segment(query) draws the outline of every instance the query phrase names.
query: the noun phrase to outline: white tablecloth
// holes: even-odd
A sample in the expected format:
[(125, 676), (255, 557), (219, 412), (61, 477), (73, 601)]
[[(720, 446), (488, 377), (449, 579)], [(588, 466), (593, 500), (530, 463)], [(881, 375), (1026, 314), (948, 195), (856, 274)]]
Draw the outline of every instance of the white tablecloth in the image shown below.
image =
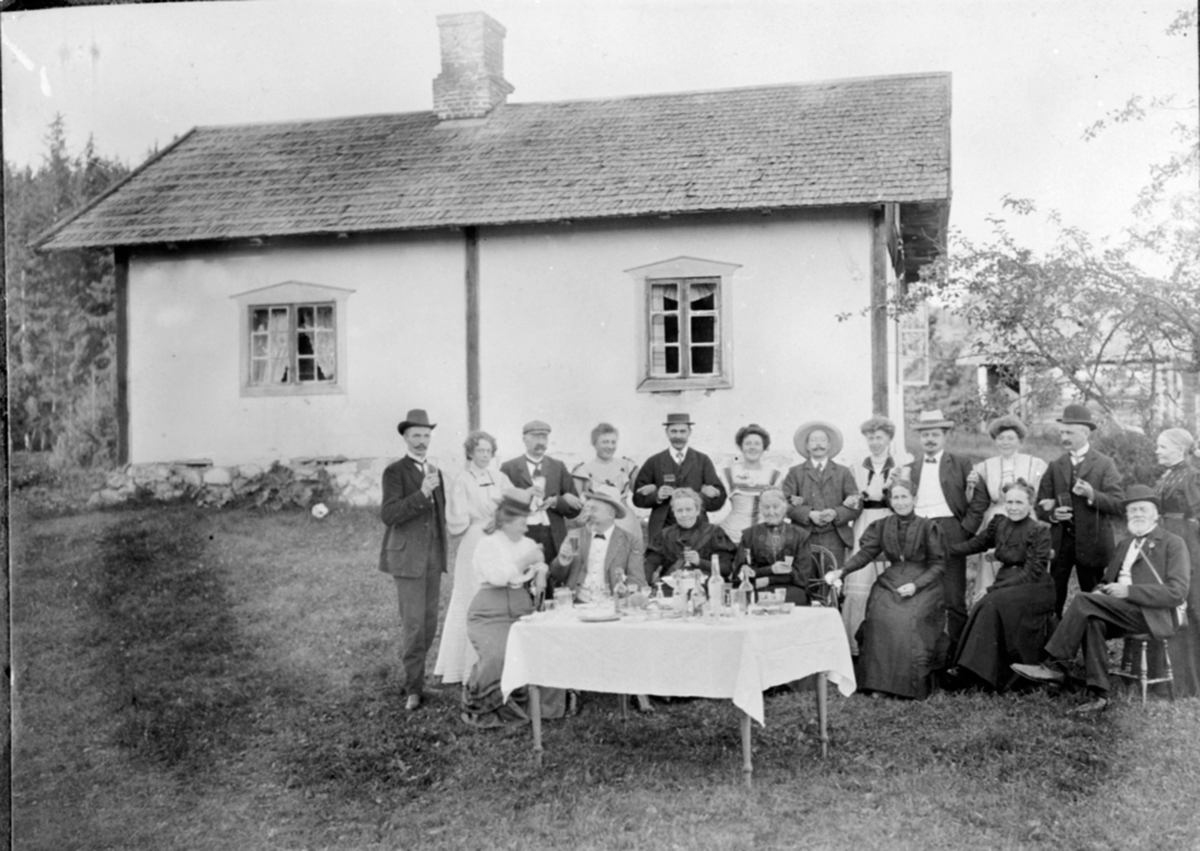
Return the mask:
[(526, 684), (599, 692), (730, 699), (760, 725), (764, 724), (763, 690), (823, 671), (845, 696), (852, 694), (857, 686), (842, 618), (834, 608), (798, 608), (788, 615), (753, 616), (740, 619), (720, 618), (716, 623), (678, 619), (586, 623), (569, 616), (548, 614), (514, 624), (509, 634), (501, 686), (505, 695)]

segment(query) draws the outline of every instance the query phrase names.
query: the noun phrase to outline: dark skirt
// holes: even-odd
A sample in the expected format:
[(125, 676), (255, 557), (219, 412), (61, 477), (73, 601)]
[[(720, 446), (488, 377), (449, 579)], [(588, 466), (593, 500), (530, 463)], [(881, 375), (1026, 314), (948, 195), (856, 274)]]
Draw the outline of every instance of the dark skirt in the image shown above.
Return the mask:
[(1017, 678), (1009, 666), (1013, 663), (1035, 664), (1054, 627), (1055, 587), (1052, 577), (1046, 574), (1036, 582), (991, 589), (972, 609), (963, 632), (955, 665), (971, 673), (997, 691), (1006, 691)]
[[(467, 619), (468, 637), (479, 657), (472, 668), (463, 691), (464, 720), (477, 727), (493, 727), (526, 722), (527, 693), (525, 688), (516, 689), (505, 702), (500, 689), (509, 630), (521, 616), (534, 612), (529, 592), (524, 588), (497, 588), (486, 585), (478, 591), (468, 610)], [(562, 690), (542, 689), (542, 715), (546, 718), (557, 718), (564, 714), (565, 694)]]
[[(1162, 521), (1164, 529), (1182, 537), (1187, 545), (1192, 568), (1188, 599), (1188, 624), (1177, 632), (1169, 641), (1176, 696), (1200, 696), (1200, 528), (1182, 517), (1163, 516)], [(1152, 669), (1156, 670), (1161, 660), (1156, 658), (1148, 660)], [(1161, 655), (1156, 642), (1152, 654), (1157, 657)]]
[(863, 671), (861, 688), (904, 697), (922, 699), (928, 696), (932, 687), (932, 673), (943, 665), (946, 643), (944, 635), (945, 609), (941, 578), (908, 598), (901, 598), (894, 589), (916, 580), (926, 571), (924, 563), (895, 562), (881, 575), (872, 587), (867, 603), (865, 616), (860, 632), (860, 655)]

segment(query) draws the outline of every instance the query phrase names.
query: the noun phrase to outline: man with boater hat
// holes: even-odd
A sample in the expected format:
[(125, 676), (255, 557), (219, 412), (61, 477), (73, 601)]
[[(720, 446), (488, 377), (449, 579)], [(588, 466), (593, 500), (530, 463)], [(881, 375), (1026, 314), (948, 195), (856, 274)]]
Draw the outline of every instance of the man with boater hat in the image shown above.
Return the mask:
[(634, 485), (633, 502), (636, 507), (651, 509), (646, 542), (653, 543), (664, 527), (675, 523), (670, 507), (670, 496), (676, 488), (689, 488), (700, 494), (704, 503), (702, 515), (706, 520), (708, 513), (719, 510), (726, 501), (726, 491), (710, 458), (688, 446), (693, 423), (687, 413), (670, 413), (664, 424), (670, 447), (652, 456), (641, 466)]
[(1187, 599), (1191, 566), (1185, 540), (1158, 525), (1160, 498), (1146, 485), (1133, 485), (1123, 503), (1130, 536), (1117, 547), (1100, 584), (1093, 591), (1076, 594), (1044, 650), (1042, 665), (1012, 664), (1014, 672), (1038, 683), (1062, 683), (1066, 678), (1066, 668), (1082, 647), (1090, 700), (1071, 711), (1075, 714), (1093, 714), (1108, 707), (1109, 680), (1106, 640), (1128, 635), (1149, 634), (1160, 641), (1173, 635), (1180, 625), (1179, 611)]
[[(989, 501), (986, 488), (975, 488), (973, 494), (969, 496), (968, 478), (973, 466), (968, 458), (945, 451), (946, 437), (955, 424), (943, 416), (942, 410), (921, 411), (914, 427), (919, 435), (922, 452), (909, 469), (909, 478), (916, 489), (914, 514), (934, 521), (941, 533), (944, 547), (965, 541), (978, 530)], [(946, 555), (943, 583), (947, 612), (948, 660), (955, 659), (958, 641), (966, 624), (966, 557)]]
[(1090, 436), (1098, 427), (1086, 405), (1067, 405), (1058, 423), (1061, 446), (1067, 451), (1049, 465), (1039, 484), (1037, 499), (1037, 516), (1051, 524), (1051, 537), (1054, 554), (1050, 570), (1056, 586), (1056, 612), (1062, 616), (1071, 572), (1075, 568), (1080, 590), (1091, 591), (1110, 562), (1114, 549), (1114, 518), (1121, 518), (1123, 490), (1121, 479), (1113, 459), (1090, 447)]
[(386, 526), (378, 569), (393, 576), (397, 591), (401, 626), (401, 664), (407, 711), (417, 710), (423, 702), (426, 655), (436, 634), (441, 574), (447, 570), (444, 487), (439, 472), (426, 457), (434, 425), (424, 409), (412, 409), (396, 428), (407, 444), (407, 455), (386, 468), (383, 475), (380, 517)]
[(845, 559), (845, 552), (853, 546), (852, 525), (861, 512), (855, 480), (849, 469), (833, 461), (843, 448), (843, 439), (839, 429), (827, 422), (813, 421), (800, 426), (794, 436), (796, 450), (807, 460), (789, 469), (781, 487), (789, 505), (787, 515), (793, 523), (810, 530), (810, 545), (820, 545), (830, 550), (840, 568)]
[(542, 549), (547, 565), (553, 561), (566, 535), (566, 519), (576, 517), (583, 507), (583, 502), (577, 493), (573, 478), (564, 463), (546, 455), (551, 426), (542, 420), (532, 420), (524, 425), (522, 436), (526, 449), (525, 454), (504, 462), (500, 468), (516, 488), (524, 489), (528, 492), (532, 512), (528, 519), (526, 536), (538, 542)]

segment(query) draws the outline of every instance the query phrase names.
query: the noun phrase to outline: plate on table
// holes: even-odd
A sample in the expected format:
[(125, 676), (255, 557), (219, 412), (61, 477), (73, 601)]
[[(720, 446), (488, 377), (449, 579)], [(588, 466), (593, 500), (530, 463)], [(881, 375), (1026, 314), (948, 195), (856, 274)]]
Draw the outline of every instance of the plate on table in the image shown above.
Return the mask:
[(613, 611), (602, 611), (584, 612), (580, 613), (578, 619), (582, 622), (593, 623), (619, 621), (621, 619), (620, 615)]

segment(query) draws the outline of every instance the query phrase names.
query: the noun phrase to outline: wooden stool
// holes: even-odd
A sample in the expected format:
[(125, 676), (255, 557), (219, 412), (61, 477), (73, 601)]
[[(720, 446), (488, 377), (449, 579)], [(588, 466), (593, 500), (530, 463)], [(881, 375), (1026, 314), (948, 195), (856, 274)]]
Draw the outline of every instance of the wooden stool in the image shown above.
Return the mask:
[[(1167, 682), (1169, 698), (1173, 701), (1175, 696), (1173, 673), (1167, 639), (1159, 640), (1148, 634), (1138, 634), (1125, 637), (1120, 668), (1109, 673), (1128, 680), (1136, 680), (1140, 685), (1142, 704), (1146, 702), (1148, 685)], [(1147, 649), (1151, 641), (1157, 641), (1162, 645), (1163, 661), (1163, 669), (1159, 676), (1154, 678), (1149, 677)]]

